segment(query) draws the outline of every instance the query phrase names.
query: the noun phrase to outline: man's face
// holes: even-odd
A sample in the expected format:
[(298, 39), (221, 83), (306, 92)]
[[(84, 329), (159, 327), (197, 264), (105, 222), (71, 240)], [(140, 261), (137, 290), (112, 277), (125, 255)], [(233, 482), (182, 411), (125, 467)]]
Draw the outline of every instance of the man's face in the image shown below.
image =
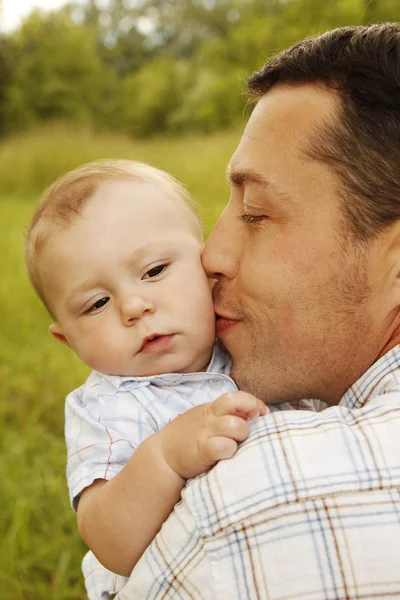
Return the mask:
[(384, 344), (390, 310), (385, 302), (377, 251), (373, 245), (361, 252), (348, 235), (338, 196), (340, 183), (329, 167), (308, 157), (305, 150), (315, 127), (336, 118), (337, 98), (331, 93), (313, 85), (276, 87), (259, 100), (230, 164), (231, 198), (204, 250), (203, 263), (209, 276), (217, 279), (214, 290), (215, 309), (217, 314), (217, 333), (233, 358), (233, 376), (240, 388), (253, 393), (270, 403), (301, 398), (318, 398), (336, 404), (344, 392), (375, 360)]

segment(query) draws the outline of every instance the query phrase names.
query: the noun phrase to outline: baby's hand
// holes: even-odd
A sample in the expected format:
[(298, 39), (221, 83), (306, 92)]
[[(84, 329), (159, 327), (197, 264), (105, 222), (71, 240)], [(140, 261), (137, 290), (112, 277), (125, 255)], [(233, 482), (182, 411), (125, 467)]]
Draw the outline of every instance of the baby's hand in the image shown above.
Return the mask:
[(250, 394), (239, 391), (224, 394), (213, 402), (198, 406), (177, 417), (161, 430), (157, 435), (161, 444), (161, 450), (167, 463), (177, 474), (186, 479), (204, 472), (220, 460), (232, 457), (235, 453), (239, 443), (247, 438), (249, 431), (247, 420), (266, 414), (270, 411), (262, 401)]

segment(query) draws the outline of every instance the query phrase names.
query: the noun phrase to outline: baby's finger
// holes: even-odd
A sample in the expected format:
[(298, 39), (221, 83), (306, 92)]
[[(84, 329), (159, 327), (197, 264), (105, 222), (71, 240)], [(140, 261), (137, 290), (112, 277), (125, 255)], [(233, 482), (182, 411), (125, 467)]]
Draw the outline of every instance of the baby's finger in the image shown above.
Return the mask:
[(249, 425), (247, 421), (233, 415), (224, 415), (215, 420), (212, 426), (212, 436), (221, 436), (236, 440), (237, 442), (244, 441), (248, 437), (249, 431)]
[(234, 440), (229, 438), (216, 436), (209, 439), (207, 445), (207, 452), (208, 456), (207, 459), (211, 462), (216, 462), (220, 460), (231, 458), (236, 452), (238, 444)]
[(254, 397), (257, 402), (255, 407), (252, 409), (248, 410), (246, 414), (247, 418), (253, 419), (254, 418), (258, 418), (259, 416), (263, 416), (269, 412), (269, 410), (265, 403), (259, 399)]
[(223, 395), (213, 402), (210, 408), (213, 415), (216, 416), (221, 416), (229, 414), (239, 416), (242, 418), (254, 418), (260, 415), (266, 414), (268, 410), (264, 403), (253, 395), (239, 391), (237, 392), (231, 392)]

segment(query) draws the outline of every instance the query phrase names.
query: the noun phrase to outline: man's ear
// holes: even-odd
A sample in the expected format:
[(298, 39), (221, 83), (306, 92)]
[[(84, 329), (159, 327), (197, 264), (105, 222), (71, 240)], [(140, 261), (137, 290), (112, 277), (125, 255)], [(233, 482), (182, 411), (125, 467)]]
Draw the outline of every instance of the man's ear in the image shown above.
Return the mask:
[(49, 327), (49, 331), (54, 338), (55, 338), (59, 341), (64, 344), (68, 347), (70, 347), (70, 345), (59, 324), (55, 323), (56, 324), (51, 324)]
[(397, 285), (400, 280), (400, 221), (393, 224), (389, 232), (389, 236), (391, 233), (391, 242), (389, 246), (389, 255), (391, 260), (393, 272)]
[(387, 270), (389, 283), (391, 291), (391, 296), (393, 307), (400, 307), (400, 221), (397, 222), (388, 229), (387, 236), (387, 242), (386, 251), (383, 255), (380, 268), (383, 273)]

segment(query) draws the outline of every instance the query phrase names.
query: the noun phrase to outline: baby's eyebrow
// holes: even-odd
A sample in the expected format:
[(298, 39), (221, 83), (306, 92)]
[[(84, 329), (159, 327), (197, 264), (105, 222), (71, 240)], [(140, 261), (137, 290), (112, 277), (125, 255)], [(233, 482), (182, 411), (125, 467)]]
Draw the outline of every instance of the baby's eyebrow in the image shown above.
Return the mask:
[(93, 288), (94, 288), (98, 285), (98, 281), (93, 279), (92, 280), (88, 279), (90, 280), (86, 280), (71, 290), (70, 290), (66, 296), (66, 301), (69, 302), (76, 296), (81, 293), (88, 291)]
[(157, 245), (153, 243), (147, 244), (135, 249), (132, 253), (127, 256), (127, 263), (132, 264), (138, 263), (150, 253), (156, 251), (157, 251)]

